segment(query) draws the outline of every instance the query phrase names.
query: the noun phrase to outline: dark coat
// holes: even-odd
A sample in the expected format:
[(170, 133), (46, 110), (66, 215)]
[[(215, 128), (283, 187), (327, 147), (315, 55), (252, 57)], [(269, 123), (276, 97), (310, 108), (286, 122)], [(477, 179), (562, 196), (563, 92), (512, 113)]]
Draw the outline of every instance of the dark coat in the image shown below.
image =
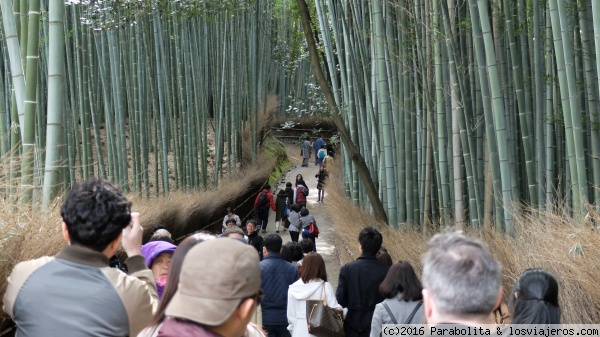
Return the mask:
[(348, 309), (348, 313), (344, 323), (344, 329), (347, 337), (369, 337), (372, 318), (376, 304), (382, 302), (384, 298), (379, 291), (379, 286), (387, 274), (389, 267), (377, 260), (375, 256), (363, 254), (356, 260), (341, 267), (339, 277), (338, 287), (336, 293), (336, 297), (339, 304)]
[(278, 192), (277, 197), (275, 202), (276, 206), (276, 210), (275, 221), (280, 221), (284, 215), (284, 211), (286, 206), (287, 198), (286, 194), (279, 194)]
[(263, 238), (260, 234), (259, 236), (258, 230), (249, 235), (248, 236), (248, 244), (252, 245), (257, 251), (259, 255), (260, 260), (264, 259), (263, 258)]
[(285, 190), (287, 198), (287, 202), (290, 207), (293, 203), (294, 191), (294, 189), (290, 187), (286, 187)]
[(262, 309), (262, 320), (263, 326), (280, 325), (288, 326), (287, 314), (288, 287), (298, 279), (298, 270), (296, 266), (284, 260), (279, 253), (270, 253), (260, 262), (261, 280), (261, 288), (264, 293), (264, 298), (261, 305)]

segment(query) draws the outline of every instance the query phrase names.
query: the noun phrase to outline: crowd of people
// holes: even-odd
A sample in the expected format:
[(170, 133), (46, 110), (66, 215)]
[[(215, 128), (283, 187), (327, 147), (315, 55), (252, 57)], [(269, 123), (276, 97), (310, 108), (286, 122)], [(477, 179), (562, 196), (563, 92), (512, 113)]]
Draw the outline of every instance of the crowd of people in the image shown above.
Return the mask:
[[(336, 290), (330, 282), (323, 257), (317, 253), (314, 237), (304, 234), (304, 223), (317, 222), (297, 200), (297, 188), (291, 202), (289, 191), (284, 191), (286, 205), (292, 209), (288, 217), (290, 233), (302, 231), (302, 240), (298, 241), (298, 235), (285, 245), (278, 233), (257, 234), (267, 226), (263, 219), (246, 221), (247, 234), (239, 228), (239, 218), (228, 209), (221, 237), (207, 233), (195, 233), (176, 245), (165, 227), (157, 227), (149, 242), (142, 245), (142, 230), (139, 214), (131, 211), (131, 204), (117, 187), (104, 180), (92, 179), (73, 188), (61, 207), (62, 233), (67, 243), (56, 256), (20, 262), (9, 276), (2, 309), (14, 320), (17, 336), (126, 336), (157, 337), (190, 336), (215, 337), (312, 336), (307, 321), (306, 300), (323, 299), (329, 307), (343, 311), (345, 336), (379, 337), (383, 324), (426, 323), (432, 325), (450, 323), (463, 325), (498, 324), (559, 324), (558, 281), (548, 272), (541, 269), (526, 270), (517, 280), (509, 295), (508, 305), (502, 304), (501, 266), (480, 241), (471, 239), (458, 232), (440, 233), (430, 239), (423, 261), (422, 281), (408, 261), (395, 262), (384, 247), (382, 234), (372, 227), (365, 227), (358, 236), (358, 258), (340, 268)], [(128, 257), (121, 269), (109, 265), (120, 245)], [(262, 327), (250, 322), (260, 304), (262, 312)], [(302, 183), (302, 177), (297, 177), (296, 188)], [(269, 203), (276, 203), (270, 196)]]

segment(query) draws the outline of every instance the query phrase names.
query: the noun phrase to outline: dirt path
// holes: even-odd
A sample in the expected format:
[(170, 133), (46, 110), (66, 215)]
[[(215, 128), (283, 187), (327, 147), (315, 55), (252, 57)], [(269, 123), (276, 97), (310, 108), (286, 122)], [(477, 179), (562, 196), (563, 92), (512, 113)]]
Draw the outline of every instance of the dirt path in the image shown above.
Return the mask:
[[(320, 232), (319, 236), (316, 240), (317, 252), (322, 255), (326, 265), (328, 280), (332, 285), (334, 289), (337, 289), (340, 261), (337, 249), (334, 244), (334, 233), (332, 232), (331, 219), (327, 210), (327, 195), (324, 196), (325, 203), (317, 203), (318, 195), (316, 175), (319, 167), (314, 164), (314, 155), (310, 162), (309, 167), (302, 167), (298, 147), (293, 145), (287, 145), (286, 148), (292, 164), (285, 176), (277, 185), (273, 186), (272, 190), (274, 195), (281, 189), (285, 189), (285, 184), (287, 181), (294, 183), (295, 178), (298, 174), (302, 175), (310, 191), (307, 197), (307, 207), (311, 215), (315, 216)], [(263, 236), (270, 233), (275, 233), (275, 213), (270, 210), (269, 220), (266, 233), (262, 234)], [(283, 230), (281, 225), (279, 234), (282, 238), (284, 243), (291, 241), (289, 232)], [(260, 325), (260, 309), (258, 309), (254, 322)]]

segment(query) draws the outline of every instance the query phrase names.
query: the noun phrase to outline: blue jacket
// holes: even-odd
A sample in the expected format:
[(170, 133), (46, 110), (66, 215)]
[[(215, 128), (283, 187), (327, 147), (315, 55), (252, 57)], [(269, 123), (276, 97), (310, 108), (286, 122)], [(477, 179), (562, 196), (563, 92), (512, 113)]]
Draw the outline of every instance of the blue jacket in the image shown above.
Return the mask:
[(261, 288), (264, 293), (264, 298), (261, 305), (262, 309), (262, 326), (283, 325), (287, 326), (287, 307), (288, 287), (298, 279), (298, 271), (297, 267), (284, 260), (279, 253), (270, 253), (260, 262), (261, 280)]
[(318, 138), (314, 143), (313, 145), (315, 150), (315, 156), (321, 148), (321, 146), (325, 145), (325, 143), (323, 139), (322, 138)]

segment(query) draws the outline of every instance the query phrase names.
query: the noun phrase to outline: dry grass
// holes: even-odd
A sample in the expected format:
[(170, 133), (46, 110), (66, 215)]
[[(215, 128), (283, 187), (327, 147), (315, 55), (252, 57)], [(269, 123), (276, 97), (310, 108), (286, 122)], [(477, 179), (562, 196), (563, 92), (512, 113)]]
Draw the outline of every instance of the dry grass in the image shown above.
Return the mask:
[[(558, 279), (560, 287), (560, 304), (562, 308), (562, 318), (564, 323), (596, 323), (600, 321), (600, 285), (598, 281), (600, 257), (600, 238), (595, 227), (588, 224), (577, 223), (562, 210), (551, 212), (535, 213), (516, 217), (516, 236), (512, 238), (496, 233), (491, 227), (480, 231), (467, 231), (468, 235), (483, 240), (492, 254), (499, 260), (503, 267), (503, 284), (506, 297), (520, 273), (529, 268), (543, 268), (549, 270)], [(341, 263), (347, 263), (358, 256), (357, 239), (359, 231), (367, 225), (372, 225), (382, 232), (385, 246), (394, 260), (402, 260), (409, 261), (419, 273), (422, 268), (421, 258), (426, 249), (427, 239), (434, 233), (425, 233), (410, 229), (393, 229), (383, 224), (376, 223), (366, 210), (353, 207), (352, 201), (345, 197), (343, 177), (335, 173), (342, 169), (337, 162), (336, 167), (332, 170), (328, 187), (328, 200), (327, 207), (332, 216), (334, 230), (336, 234), (336, 245), (340, 254)], [(600, 216), (587, 221), (598, 223)]]

